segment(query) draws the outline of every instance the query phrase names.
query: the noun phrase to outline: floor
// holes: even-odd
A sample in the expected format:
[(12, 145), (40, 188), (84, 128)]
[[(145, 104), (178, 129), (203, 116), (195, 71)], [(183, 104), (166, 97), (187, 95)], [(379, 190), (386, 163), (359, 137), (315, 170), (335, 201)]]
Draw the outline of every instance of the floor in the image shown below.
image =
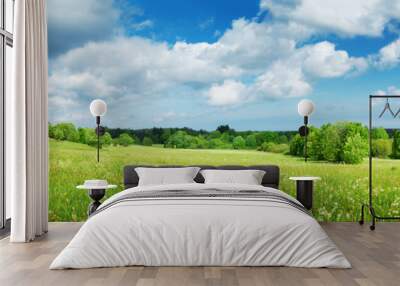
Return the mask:
[(27, 244), (9, 244), (8, 238), (2, 239), (0, 243), (0, 285), (4, 286), (31, 285), (66, 285), (70, 286), (79, 285), (133, 285), (142, 286), (165, 285), (169, 286), (190, 285), (224, 285), (231, 286), (240, 285), (245, 286), (280, 285), (400, 285), (400, 223), (380, 223), (374, 232), (370, 231), (367, 225), (361, 226), (355, 223), (336, 223), (322, 224), (324, 228), (354, 266), (351, 270), (329, 269), (310, 269), (279, 267), (133, 267), (80, 270), (48, 270), (48, 266), (54, 257), (59, 253), (80, 227), (81, 223), (50, 223), (48, 234), (35, 242)]

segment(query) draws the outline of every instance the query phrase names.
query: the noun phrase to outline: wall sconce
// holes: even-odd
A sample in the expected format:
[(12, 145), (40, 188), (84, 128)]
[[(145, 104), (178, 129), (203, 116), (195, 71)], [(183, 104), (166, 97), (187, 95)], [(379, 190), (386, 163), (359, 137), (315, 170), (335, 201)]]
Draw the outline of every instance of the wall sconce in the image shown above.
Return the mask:
[(90, 107), (90, 111), (93, 116), (96, 117), (96, 121), (97, 127), (95, 128), (95, 132), (97, 136), (97, 162), (99, 162), (99, 156), (100, 140), (100, 136), (104, 135), (105, 131), (105, 129), (104, 128), (100, 126), (100, 117), (105, 115), (107, 111), (107, 106), (105, 102), (100, 99), (96, 99), (91, 102)]
[(307, 162), (307, 156), (308, 158), (307, 151), (307, 138), (309, 133), (308, 122), (308, 118), (313, 112), (315, 108), (315, 107), (314, 103), (310, 100), (306, 99), (302, 99), (298, 104), (298, 113), (302, 116), (304, 117), (304, 125), (300, 127), (298, 131), (299, 131), (300, 136), (304, 137), (304, 154), (305, 162)]

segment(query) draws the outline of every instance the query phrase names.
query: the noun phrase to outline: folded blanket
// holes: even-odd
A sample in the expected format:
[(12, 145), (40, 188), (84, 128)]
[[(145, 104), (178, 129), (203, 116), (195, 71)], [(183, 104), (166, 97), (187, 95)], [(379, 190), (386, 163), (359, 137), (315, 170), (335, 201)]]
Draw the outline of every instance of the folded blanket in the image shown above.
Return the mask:
[(206, 188), (199, 190), (163, 190), (140, 192), (131, 192), (107, 201), (99, 207), (96, 211), (91, 214), (91, 217), (105, 210), (122, 202), (155, 199), (172, 199), (179, 200), (193, 198), (199, 199), (204, 198), (206, 199), (217, 198), (246, 199), (250, 200), (251, 199), (263, 200), (273, 202), (289, 205), (309, 215), (310, 215), (309, 211), (302, 205), (298, 202), (283, 195), (278, 193), (265, 190), (244, 189), (242, 190), (229, 190), (218, 188)]

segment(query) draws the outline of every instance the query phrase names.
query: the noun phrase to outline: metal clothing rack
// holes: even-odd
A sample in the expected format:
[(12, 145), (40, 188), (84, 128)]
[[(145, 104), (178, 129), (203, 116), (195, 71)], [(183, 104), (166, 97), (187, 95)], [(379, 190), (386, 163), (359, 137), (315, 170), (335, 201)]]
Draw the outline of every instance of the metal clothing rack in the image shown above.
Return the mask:
[[(377, 215), (375, 211), (373, 206), (372, 193), (373, 189), (372, 170), (373, 165), (372, 154), (372, 140), (371, 136), (372, 128), (372, 101), (377, 98), (381, 99), (386, 98), (387, 102), (383, 111), (380, 116), (381, 117), (386, 110), (389, 98), (400, 98), (400, 95), (370, 95), (369, 98), (369, 200), (368, 204), (363, 203), (361, 207), (361, 218), (359, 222), (361, 225), (364, 224), (364, 213), (365, 209), (369, 210), (371, 217), (371, 221), (370, 230), (375, 230), (376, 220), (399, 220), (400, 217), (393, 217), (381, 216)], [(390, 112), (395, 118), (399, 113), (397, 111), (395, 115), (391, 112)]]

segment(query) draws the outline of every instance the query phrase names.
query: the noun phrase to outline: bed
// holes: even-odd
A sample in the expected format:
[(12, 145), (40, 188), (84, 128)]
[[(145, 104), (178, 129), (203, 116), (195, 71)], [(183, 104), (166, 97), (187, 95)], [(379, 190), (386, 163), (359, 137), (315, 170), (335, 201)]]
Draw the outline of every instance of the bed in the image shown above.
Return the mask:
[[(138, 186), (139, 177), (136, 171), (138, 166), (125, 166), (124, 171), (124, 180), (125, 190), (107, 199), (99, 208), (84, 224), (72, 240), (50, 265), (50, 269), (108, 267), (140, 265), (149, 266), (272, 266), (350, 268), (349, 262), (308, 211), (295, 199), (279, 190), (279, 167), (271, 165), (263, 166), (225, 166), (221, 167), (207, 166), (198, 166), (202, 170), (260, 170), (265, 171), (260, 185), (205, 183), (202, 174), (198, 173), (193, 183), (143, 186)], [(181, 166), (168, 166), (172, 168)]]

